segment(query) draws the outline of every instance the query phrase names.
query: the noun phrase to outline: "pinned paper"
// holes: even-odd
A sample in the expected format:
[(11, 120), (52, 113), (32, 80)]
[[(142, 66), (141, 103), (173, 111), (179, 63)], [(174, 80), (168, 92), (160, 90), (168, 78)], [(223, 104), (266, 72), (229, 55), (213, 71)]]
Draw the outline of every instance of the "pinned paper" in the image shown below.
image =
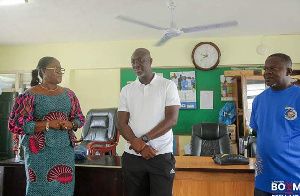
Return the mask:
[(213, 109), (213, 91), (200, 91), (200, 109)]

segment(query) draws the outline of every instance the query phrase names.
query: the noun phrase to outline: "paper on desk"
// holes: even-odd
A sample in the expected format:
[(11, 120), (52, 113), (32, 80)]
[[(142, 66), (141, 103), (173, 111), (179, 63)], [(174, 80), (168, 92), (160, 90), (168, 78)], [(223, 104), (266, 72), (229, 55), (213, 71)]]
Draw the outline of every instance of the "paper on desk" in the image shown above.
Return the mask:
[(184, 146), (184, 151), (185, 155), (190, 155), (191, 153), (191, 144), (188, 144)]
[(200, 109), (213, 109), (213, 91), (200, 91)]

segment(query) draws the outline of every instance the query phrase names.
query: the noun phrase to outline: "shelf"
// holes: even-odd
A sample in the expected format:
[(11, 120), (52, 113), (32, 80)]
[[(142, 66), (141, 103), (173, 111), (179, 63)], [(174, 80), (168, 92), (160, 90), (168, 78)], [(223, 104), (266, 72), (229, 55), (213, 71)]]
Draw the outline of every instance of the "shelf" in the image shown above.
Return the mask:
[(2, 92), (15, 92), (17, 90), (14, 88), (5, 88), (7, 89), (2, 89)]

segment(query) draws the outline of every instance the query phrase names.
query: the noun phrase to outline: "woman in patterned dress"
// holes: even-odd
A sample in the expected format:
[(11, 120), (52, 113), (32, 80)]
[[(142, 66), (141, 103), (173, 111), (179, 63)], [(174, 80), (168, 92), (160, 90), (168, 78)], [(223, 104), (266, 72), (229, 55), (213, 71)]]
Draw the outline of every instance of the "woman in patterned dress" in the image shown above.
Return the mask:
[[(60, 62), (56, 59), (52, 57), (42, 57), (39, 62), (36, 69), (32, 71), (32, 75), (31, 88), (24, 93), (19, 95), (16, 100), (9, 119), (9, 130), (16, 134), (23, 135), (22, 144), (24, 148), (25, 166), (27, 182), (26, 193), (27, 196), (56, 196), (60, 195), (65, 196), (72, 196), (74, 192), (75, 177), (74, 158), (74, 143), (76, 139), (74, 132), (77, 128), (82, 127), (85, 121), (85, 117), (82, 113), (78, 99), (72, 90), (58, 86), (62, 79), (62, 75), (66, 69), (61, 68)], [(42, 79), (41, 83), (38, 76), (38, 74)]]

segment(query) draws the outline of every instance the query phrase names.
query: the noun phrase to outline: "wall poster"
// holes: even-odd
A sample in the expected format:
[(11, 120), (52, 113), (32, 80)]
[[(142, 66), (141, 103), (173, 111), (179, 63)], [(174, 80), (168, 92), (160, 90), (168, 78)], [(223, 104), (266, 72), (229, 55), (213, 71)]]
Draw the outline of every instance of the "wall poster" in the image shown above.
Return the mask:
[(195, 71), (187, 71), (185, 72), (170, 72), (170, 78), (177, 86), (181, 103), (181, 105), (180, 109), (197, 109), (196, 98), (196, 84)]
[(233, 77), (225, 77), (224, 75), (220, 75), (221, 87), (221, 101), (230, 101), (234, 100), (233, 97), (233, 80), (232, 82)]

